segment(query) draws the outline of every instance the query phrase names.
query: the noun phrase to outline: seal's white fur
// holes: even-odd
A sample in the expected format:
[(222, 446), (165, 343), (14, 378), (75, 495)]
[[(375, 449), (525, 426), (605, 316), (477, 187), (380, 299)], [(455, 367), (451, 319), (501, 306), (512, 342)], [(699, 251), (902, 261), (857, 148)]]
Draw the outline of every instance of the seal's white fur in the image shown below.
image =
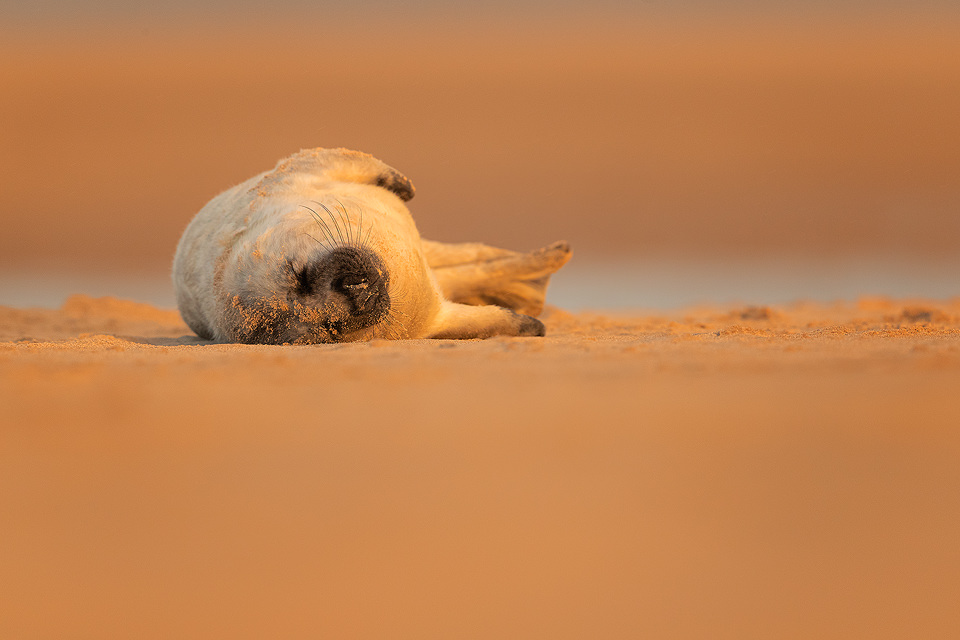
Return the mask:
[[(245, 340), (255, 325), (271, 322), (271, 313), (292, 314), (288, 294), (292, 270), (302, 266), (321, 247), (332, 244), (363, 245), (379, 255), (389, 274), (390, 313), (384, 322), (345, 335), (330, 336), (320, 332), (308, 333), (301, 341), (358, 340), (373, 338), (470, 337), (532, 334), (540, 323), (505, 307), (538, 314), (549, 275), (569, 259), (569, 249), (561, 243), (532, 254), (519, 254), (475, 244), (453, 245), (422, 241), (403, 200), (413, 197), (413, 185), (397, 171), (369, 155), (343, 149), (309, 149), (280, 161), (276, 167), (216, 196), (192, 219), (179, 243), (173, 265), (173, 276), (179, 309), (187, 324), (202, 337), (223, 341)], [(322, 309), (295, 309), (300, 323), (323, 322)], [(492, 302), (504, 306), (470, 306)], [(427, 258), (434, 260), (436, 273)]]

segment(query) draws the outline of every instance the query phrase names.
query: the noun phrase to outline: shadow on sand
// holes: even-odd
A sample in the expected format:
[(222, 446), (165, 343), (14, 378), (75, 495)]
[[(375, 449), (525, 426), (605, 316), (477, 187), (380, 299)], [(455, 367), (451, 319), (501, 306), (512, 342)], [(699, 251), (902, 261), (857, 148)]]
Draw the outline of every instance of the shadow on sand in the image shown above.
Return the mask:
[(139, 336), (117, 335), (115, 337), (129, 342), (146, 345), (159, 346), (204, 346), (221, 344), (212, 340), (207, 340), (195, 335), (185, 335), (178, 337), (168, 337), (164, 336), (158, 337), (145, 337)]

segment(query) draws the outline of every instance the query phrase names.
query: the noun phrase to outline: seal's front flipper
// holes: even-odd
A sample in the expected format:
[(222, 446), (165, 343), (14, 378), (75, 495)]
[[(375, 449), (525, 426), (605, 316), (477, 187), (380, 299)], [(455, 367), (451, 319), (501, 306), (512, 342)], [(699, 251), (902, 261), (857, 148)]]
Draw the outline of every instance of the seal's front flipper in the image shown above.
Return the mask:
[(448, 244), (424, 241), (423, 246), (427, 260), (445, 297), (451, 301), (469, 305), (495, 305), (513, 310), (523, 314), (536, 315), (542, 311), (550, 276), (566, 263), (573, 255), (567, 242), (559, 242), (530, 253), (519, 253), (477, 244)]
[(469, 339), (476, 338), (483, 339), (498, 335), (509, 336), (545, 336), (544, 324), (535, 318), (517, 313), (498, 306), (474, 306), (444, 301), (435, 319), (431, 333), (425, 337), (437, 339)]
[(294, 188), (304, 183), (304, 176), (310, 176), (315, 180), (314, 185), (328, 186), (332, 182), (349, 182), (374, 185), (392, 192), (404, 201), (408, 201), (414, 197), (415, 189), (411, 181), (397, 170), (368, 154), (343, 148), (333, 149), (316, 148), (303, 150), (281, 161), (273, 170), (262, 175), (254, 190), (259, 195), (265, 196), (275, 191)]

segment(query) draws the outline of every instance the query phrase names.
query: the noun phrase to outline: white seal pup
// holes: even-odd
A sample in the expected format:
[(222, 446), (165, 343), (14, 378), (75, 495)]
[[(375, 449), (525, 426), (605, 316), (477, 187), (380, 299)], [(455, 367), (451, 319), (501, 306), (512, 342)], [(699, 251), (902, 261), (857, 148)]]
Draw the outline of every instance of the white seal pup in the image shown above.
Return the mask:
[(344, 149), (303, 150), (279, 162), (276, 167), (216, 196), (191, 220), (178, 245), (173, 266), (173, 278), (179, 310), (189, 327), (203, 338), (224, 342), (279, 344), (344, 342), (382, 338), (484, 338), (496, 335), (544, 336), (544, 325), (533, 317), (541, 312), (549, 276), (570, 259), (570, 248), (562, 242), (525, 255), (474, 243), (448, 244), (422, 240), (405, 203), (414, 196), (414, 187), (406, 177), (370, 155)]

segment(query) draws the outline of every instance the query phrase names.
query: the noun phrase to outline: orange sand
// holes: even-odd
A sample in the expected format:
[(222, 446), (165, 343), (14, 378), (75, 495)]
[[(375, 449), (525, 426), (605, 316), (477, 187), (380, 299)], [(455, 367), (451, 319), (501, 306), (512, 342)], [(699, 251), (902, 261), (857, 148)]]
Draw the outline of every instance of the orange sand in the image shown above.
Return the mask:
[(191, 336), (175, 313), (124, 301), (76, 297), (56, 311), (0, 308), (0, 506), (0, 637), (202, 638), (864, 638), (953, 637), (960, 628), (960, 464), (960, 302), (868, 300), (837, 306), (804, 305), (606, 316), (547, 310), (548, 338), (456, 342), (420, 341), (293, 347), (208, 345)]

